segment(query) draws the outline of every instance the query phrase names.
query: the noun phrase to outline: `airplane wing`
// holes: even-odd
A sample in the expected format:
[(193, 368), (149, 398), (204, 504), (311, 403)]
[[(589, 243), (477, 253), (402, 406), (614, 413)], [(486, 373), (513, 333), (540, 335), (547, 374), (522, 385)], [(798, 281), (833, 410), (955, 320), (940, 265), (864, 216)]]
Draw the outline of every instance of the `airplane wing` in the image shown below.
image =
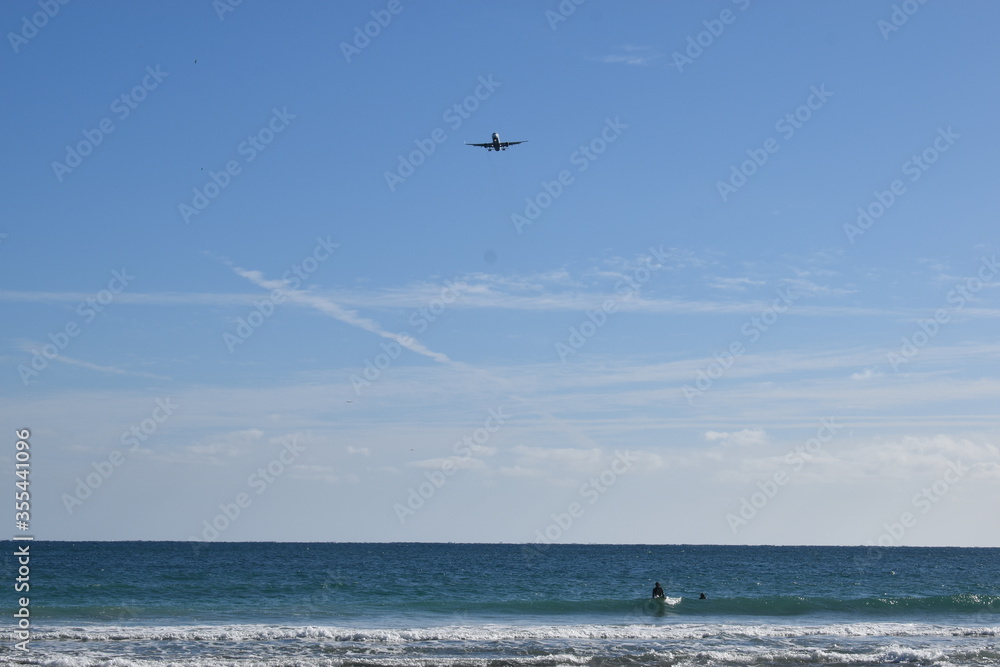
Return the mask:
[(500, 142), (501, 147), (505, 148), (509, 146), (516, 145), (521, 143), (525, 143), (528, 141), (526, 140), (522, 141), (506, 142)]
[(493, 145), (492, 143), (467, 143), (464, 145), (469, 145), (479, 147), (484, 147), (492, 149)]

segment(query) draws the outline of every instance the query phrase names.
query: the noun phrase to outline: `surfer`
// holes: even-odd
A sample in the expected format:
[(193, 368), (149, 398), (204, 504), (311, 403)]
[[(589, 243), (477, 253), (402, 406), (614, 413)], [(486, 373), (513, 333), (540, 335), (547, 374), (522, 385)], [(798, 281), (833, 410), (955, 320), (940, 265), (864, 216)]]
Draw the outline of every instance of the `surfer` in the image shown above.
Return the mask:
[(655, 582), (654, 588), (652, 592), (652, 598), (665, 598), (664, 592), (659, 582)]

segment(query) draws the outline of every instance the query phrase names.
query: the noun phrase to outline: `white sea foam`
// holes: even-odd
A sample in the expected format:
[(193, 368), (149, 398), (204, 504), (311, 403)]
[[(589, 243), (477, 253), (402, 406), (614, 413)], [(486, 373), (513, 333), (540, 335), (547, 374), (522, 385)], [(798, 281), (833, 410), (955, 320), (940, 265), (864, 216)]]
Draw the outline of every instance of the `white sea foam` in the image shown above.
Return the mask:
[(618, 644), (595, 652), (582, 647), (525, 655), (524, 645), (516, 653), (493, 649), (481, 652), (474, 649), (461, 648), (448, 652), (397, 654), (332, 654), (328, 651), (310, 654), (288, 645), (263, 651), (252, 651), (242, 658), (236, 655), (235, 646), (226, 651), (228, 657), (200, 656), (183, 650), (173, 658), (164, 656), (153, 659), (113, 657), (100, 651), (88, 651), (88, 657), (73, 657), (35, 653), (33, 664), (55, 667), (180, 667), (276, 667), (294, 664), (300, 667), (354, 665), (406, 667), (444, 666), (451, 667), (527, 667), (547, 665), (586, 665), (598, 661), (603, 665), (626, 664), (636, 666), (665, 665), (715, 667), (835, 664), (839, 665), (932, 664), (944, 667), (957, 666), (980, 667), (1000, 664), (1000, 653), (996, 647), (976, 650), (947, 650), (891, 644), (884, 647), (843, 646), (838, 643), (823, 648), (773, 643), (768, 645), (745, 644), (703, 650), (686, 644), (671, 648), (650, 649), (633, 644), (631, 650)]
[[(275, 667), (282, 665), (338, 667), (342, 665), (412, 667), (532, 667), (546, 665), (698, 665), (704, 667), (829, 664), (866, 666), (892, 663), (967, 666), (1000, 665), (1000, 626), (969, 627), (910, 623), (795, 624), (684, 624), (652, 625), (456, 625), (414, 628), (355, 628), (335, 626), (272, 626), (257, 624), (160, 626), (156, 627), (99, 625), (36, 628), (32, 641), (32, 661), (50, 667)], [(0, 648), (0, 663), (9, 657)]]
[[(598, 625), (542, 625), (532, 626), (512, 625), (448, 626), (417, 628), (351, 628), (332, 626), (274, 626), (254, 624), (134, 627), (130, 626), (97, 626), (36, 629), (34, 639), (82, 641), (273, 641), (291, 639), (319, 639), (332, 641), (379, 644), (398, 644), (439, 641), (470, 641), (475, 642), (541, 640), (612, 640), (753, 639), (780, 638), (790, 639), (814, 636), (854, 638), (875, 637), (1000, 637), (1000, 626), (971, 627), (905, 623), (866, 623), (802, 625), (740, 624)], [(0, 633), (5, 642), (13, 640), (13, 633)]]

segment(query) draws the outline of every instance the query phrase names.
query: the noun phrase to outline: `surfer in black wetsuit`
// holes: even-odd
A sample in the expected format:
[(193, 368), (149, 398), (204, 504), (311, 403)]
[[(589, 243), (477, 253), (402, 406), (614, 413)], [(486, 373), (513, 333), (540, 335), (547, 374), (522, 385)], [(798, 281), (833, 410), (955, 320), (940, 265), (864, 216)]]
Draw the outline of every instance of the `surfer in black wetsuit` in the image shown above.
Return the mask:
[(652, 598), (665, 598), (664, 592), (659, 582), (655, 582), (655, 586), (652, 592)]

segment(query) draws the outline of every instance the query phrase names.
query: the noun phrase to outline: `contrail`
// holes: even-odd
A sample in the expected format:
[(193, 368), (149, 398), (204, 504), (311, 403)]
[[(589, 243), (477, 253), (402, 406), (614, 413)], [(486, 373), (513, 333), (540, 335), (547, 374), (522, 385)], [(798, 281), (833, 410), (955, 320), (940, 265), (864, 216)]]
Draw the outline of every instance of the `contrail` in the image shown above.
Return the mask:
[(327, 298), (301, 290), (292, 290), (287, 288), (287, 280), (267, 280), (260, 271), (232, 267), (235, 273), (262, 288), (270, 290), (277, 290), (291, 302), (313, 308), (346, 324), (366, 330), (379, 336), (393, 340), (405, 348), (444, 364), (454, 364), (446, 354), (432, 351), (410, 336), (385, 331), (376, 321), (361, 316), (355, 311), (344, 308)]
[[(288, 290), (286, 280), (267, 280), (260, 271), (244, 269), (230, 265), (236, 273), (259, 287), (269, 290), (277, 290), (291, 302), (313, 308), (344, 323), (395, 341), (403, 347), (453, 368), (480, 376), (485, 380), (507, 388), (512, 383), (494, 375), (487, 370), (471, 367), (464, 363), (451, 360), (447, 355), (430, 350), (410, 336), (386, 332), (376, 321), (360, 316), (357, 312), (346, 309), (329, 299), (301, 290)], [(532, 401), (508, 390), (510, 398), (523, 405), (530, 411), (541, 416), (556, 427), (564, 431), (575, 442), (582, 442), (592, 447), (601, 446), (586, 432), (536, 405)]]

